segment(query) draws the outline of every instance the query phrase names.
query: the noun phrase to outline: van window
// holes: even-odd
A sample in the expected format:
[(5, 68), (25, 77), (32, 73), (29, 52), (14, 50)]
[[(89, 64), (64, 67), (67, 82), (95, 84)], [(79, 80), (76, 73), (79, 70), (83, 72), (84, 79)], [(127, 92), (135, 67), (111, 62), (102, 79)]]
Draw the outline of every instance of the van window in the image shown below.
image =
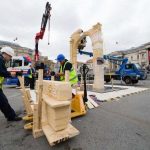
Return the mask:
[(22, 60), (16, 59), (17, 60), (12, 60), (12, 67), (21, 67), (22, 65)]
[(125, 69), (133, 69), (133, 64), (126, 64), (125, 67)]
[(28, 66), (29, 62), (28, 61), (24, 61), (24, 66)]

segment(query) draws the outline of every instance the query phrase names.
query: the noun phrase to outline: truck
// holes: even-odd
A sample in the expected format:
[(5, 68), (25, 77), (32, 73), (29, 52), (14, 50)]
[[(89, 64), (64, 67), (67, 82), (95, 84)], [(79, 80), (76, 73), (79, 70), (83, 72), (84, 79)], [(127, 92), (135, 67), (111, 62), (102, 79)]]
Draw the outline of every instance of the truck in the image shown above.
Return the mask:
[(115, 56), (105, 55), (103, 56), (104, 60), (108, 60), (110, 62), (119, 66), (117, 70), (115, 72), (105, 71), (104, 78), (104, 79), (106, 82), (110, 82), (112, 78), (115, 80), (120, 80), (124, 81), (127, 85), (130, 84), (134, 84), (138, 83), (139, 80), (145, 80), (147, 78), (147, 74), (146, 73), (139, 64), (135, 63), (130, 63), (128, 62), (128, 58), (120, 58)]
[(13, 56), (11, 61), (6, 65), (8, 66), (7, 71), (8, 71), (13, 75), (17, 75), (10, 78), (7, 78), (5, 82), (6, 85), (18, 85), (19, 83), (17, 76), (18, 75), (23, 75), (25, 80), (25, 82), (24, 80), (26, 86), (30, 85), (29, 84), (29, 80), (27, 72), (30, 67), (31, 63), (31, 62), (27, 57), (21, 56)]
[[(13, 56), (11, 60), (7, 66), (7, 71), (9, 71), (13, 77), (9, 78), (6, 79), (5, 84), (8, 85), (17, 85), (19, 86), (20, 84), (17, 76), (19, 75), (24, 76), (24, 82), (25, 86), (28, 86), (30, 82), (29, 81), (29, 80), (27, 72), (29, 68), (30, 70), (31, 61), (28, 57), (20, 56)], [(43, 68), (41, 68), (41, 62), (39, 61), (37, 61), (35, 67), (36, 77), (37, 79), (38, 69), (42, 69), (44, 70), (44, 79), (46, 80), (50, 80), (50, 76), (49, 74), (47, 64), (46, 66), (43, 62), (43, 66), (44, 64)]]
[[(110, 82), (112, 78), (115, 80), (120, 80), (124, 81), (127, 85), (130, 84), (134, 84), (138, 83), (139, 80), (145, 80), (147, 77), (147, 73), (142, 68), (139, 64), (135, 63), (132, 63), (128, 62), (128, 58), (123, 58), (115, 56), (107, 55), (103, 55), (103, 59), (102, 57), (101, 59), (107, 60), (112, 63), (118, 65), (118, 69), (113, 72), (109, 72), (111, 71), (109, 69), (105, 69), (104, 74), (104, 78), (105, 82)], [(88, 52), (81, 50), (79, 50), (79, 54), (83, 55), (81, 54), (87, 55), (91, 57), (93, 56), (93, 54), (92, 52)]]

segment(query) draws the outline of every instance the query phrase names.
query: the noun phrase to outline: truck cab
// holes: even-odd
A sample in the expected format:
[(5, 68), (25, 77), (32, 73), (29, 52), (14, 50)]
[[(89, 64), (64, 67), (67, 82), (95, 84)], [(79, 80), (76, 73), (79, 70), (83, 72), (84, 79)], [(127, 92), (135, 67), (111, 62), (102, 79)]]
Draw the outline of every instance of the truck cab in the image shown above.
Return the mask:
[(30, 64), (31, 66), (31, 62), (26, 60), (26, 58), (22, 56), (16, 56), (12, 57), (12, 60), (10, 62), (10, 64), (8, 68), (6, 69), (13, 74), (14, 73), (23, 71), (24, 74), (27, 73), (27, 69), (28, 71)]
[(127, 84), (131, 84), (131, 83), (133, 84), (138, 83), (138, 80), (145, 80), (147, 75), (146, 74), (144, 70), (142, 70), (141, 66), (139, 64), (133, 63), (130, 63), (126, 64), (118, 69), (115, 73), (117, 74), (115, 75), (120, 75), (120, 79), (121, 77), (123, 81)]
[(145, 80), (147, 77), (147, 72), (143, 69), (142, 68), (139, 64), (136, 63), (132, 65), (134, 65), (133, 71), (134, 70), (135, 71), (138, 76), (139, 74), (139, 80)]
[[(27, 76), (27, 72), (30, 67), (31, 63), (31, 61), (29, 61), (26, 57), (20, 56), (13, 56), (12, 59), (7, 66), (8, 66), (7, 71), (8, 71), (13, 75), (22, 75), (20, 74), (24, 75), (25, 79), (25, 85), (28, 85), (29, 84), (29, 80)], [(7, 78), (6, 83), (8, 85), (17, 85), (19, 83), (18, 80), (17, 76), (11, 78)]]

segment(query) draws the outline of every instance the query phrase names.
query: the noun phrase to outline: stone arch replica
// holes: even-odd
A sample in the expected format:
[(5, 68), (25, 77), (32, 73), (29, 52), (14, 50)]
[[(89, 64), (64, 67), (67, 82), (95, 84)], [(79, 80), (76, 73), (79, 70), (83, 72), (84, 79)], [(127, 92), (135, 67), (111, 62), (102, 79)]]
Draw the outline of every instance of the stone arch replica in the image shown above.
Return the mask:
[(83, 30), (81, 29), (79, 29), (71, 35), (70, 46), (70, 59), (75, 69), (77, 70), (77, 53), (79, 44), (81, 44), (81, 40), (85, 37), (88, 36), (91, 40), (93, 52), (93, 69), (95, 77), (94, 80), (93, 89), (97, 90), (101, 90), (104, 89), (104, 73), (103, 64), (99, 64), (98, 62), (98, 58), (102, 58), (103, 56), (103, 44), (101, 28), (102, 25), (99, 23), (98, 23), (92, 27), (92, 28), (87, 31), (83, 32)]

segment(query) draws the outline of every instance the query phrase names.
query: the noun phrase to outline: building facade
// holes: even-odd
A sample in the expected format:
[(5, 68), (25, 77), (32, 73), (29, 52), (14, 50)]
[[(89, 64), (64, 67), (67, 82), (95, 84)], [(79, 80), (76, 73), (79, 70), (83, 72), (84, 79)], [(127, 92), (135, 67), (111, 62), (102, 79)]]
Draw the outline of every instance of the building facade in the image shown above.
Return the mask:
[[(126, 57), (130, 63), (137, 63), (139, 64), (144, 68), (150, 65), (150, 42), (148, 43), (146, 43), (138, 47), (133, 48), (126, 50), (118, 51), (110, 53), (109, 55), (116, 56), (118, 56), (124, 58)], [(117, 66), (113, 64), (112, 63), (111, 69), (115, 69)]]

